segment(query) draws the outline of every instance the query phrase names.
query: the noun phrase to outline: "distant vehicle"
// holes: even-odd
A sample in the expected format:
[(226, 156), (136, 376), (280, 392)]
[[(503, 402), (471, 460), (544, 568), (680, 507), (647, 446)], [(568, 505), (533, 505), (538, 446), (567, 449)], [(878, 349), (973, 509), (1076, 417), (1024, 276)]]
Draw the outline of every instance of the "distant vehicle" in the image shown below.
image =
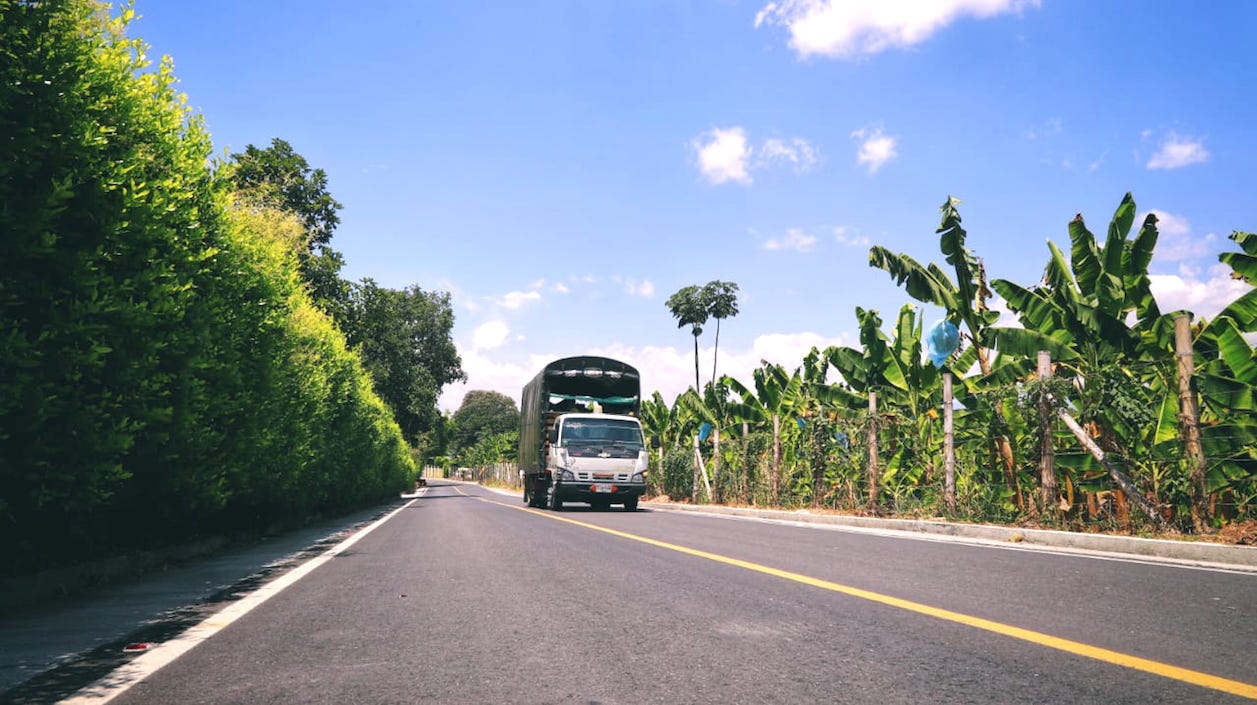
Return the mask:
[(565, 501), (583, 501), (598, 509), (621, 503), (627, 511), (636, 511), (640, 496), (645, 492), (649, 453), (639, 419), (641, 395), (640, 375), (636, 369), (620, 361), (602, 357), (584, 356), (559, 359), (549, 364), (522, 390), (519, 441), (519, 463), (525, 504), (560, 511)]

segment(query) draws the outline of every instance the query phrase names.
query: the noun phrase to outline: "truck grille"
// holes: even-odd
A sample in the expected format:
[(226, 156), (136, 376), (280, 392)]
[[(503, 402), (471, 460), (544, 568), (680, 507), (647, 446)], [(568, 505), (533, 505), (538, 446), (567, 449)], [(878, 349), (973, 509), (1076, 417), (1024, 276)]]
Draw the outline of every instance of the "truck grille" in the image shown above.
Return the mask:
[(632, 473), (583, 472), (576, 472), (577, 480), (584, 481), (624, 482), (629, 482)]

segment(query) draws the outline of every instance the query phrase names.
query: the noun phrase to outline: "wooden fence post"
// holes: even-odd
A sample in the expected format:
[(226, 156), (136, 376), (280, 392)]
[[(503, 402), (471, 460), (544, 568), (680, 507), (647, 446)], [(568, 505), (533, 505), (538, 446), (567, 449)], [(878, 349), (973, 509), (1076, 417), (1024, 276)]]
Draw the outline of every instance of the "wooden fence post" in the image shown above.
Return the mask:
[(712, 490), (710, 481), (705, 466), (705, 462), (701, 456), (700, 445), (698, 434), (694, 435), (694, 459), (695, 467), (692, 491), (692, 502), (698, 504), (699, 479), (701, 474), (701, 478), (706, 491), (706, 498), (708, 502), (712, 502)]
[(869, 391), (869, 405), (868, 428), (867, 434), (868, 442), (868, 482), (869, 488), (868, 507), (874, 514), (878, 513), (878, 453), (877, 442), (878, 438), (877, 401), (875, 391)]
[[(1039, 464), (1041, 487), (1041, 503), (1044, 511), (1059, 515), (1059, 504), (1057, 498), (1057, 485), (1055, 471), (1055, 462), (1052, 427), (1053, 417), (1049, 396), (1046, 389), (1041, 387), (1039, 403), (1040, 429), (1040, 451)], [(1037, 351), (1037, 376), (1042, 386), (1052, 377), (1051, 357), (1049, 351)]]
[(1192, 487), (1191, 517), (1194, 531), (1199, 534), (1210, 532), (1210, 519), (1208, 507), (1208, 495), (1205, 476), (1206, 459), (1202, 449), (1198, 420), (1196, 396), (1191, 387), (1191, 378), (1194, 372), (1194, 359), (1189, 316), (1183, 313), (1174, 318), (1179, 402), (1179, 429), (1189, 467), (1189, 477)]
[(691, 502), (697, 504), (699, 491), (699, 474), (702, 463), (698, 434), (696, 433), (693, 439), (693, 466), (692, 487)]
[(719, 480), (720, 472), (720, 433), (719, 428), (713, 428), (713, 462), (712, 481), (715, 485), (715, 495), (712, 494), (711, 488), (709, 488), (709, 500), (718, 503), (723, 503), (723, 497), (720, 488)]
[(944, 370), (943, 375), (943, 410), (944, 434), (945, 500), (948, 510), (954, 513), (956, 508), (955, 485), (955, 458), (954, 443), (952, 374), (950, 370)]

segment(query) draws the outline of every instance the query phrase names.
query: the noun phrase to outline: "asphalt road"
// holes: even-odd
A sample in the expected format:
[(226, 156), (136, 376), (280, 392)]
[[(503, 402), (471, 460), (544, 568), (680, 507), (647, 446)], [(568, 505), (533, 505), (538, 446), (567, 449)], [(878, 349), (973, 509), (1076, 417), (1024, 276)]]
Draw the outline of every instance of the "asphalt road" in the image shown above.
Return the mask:
[(997, 546), (909, 538), (655, 510), (595, 512), (577, 504), (561, 513), (525, 509), (520, 500), (471, 485), (435, 482), (426, 494), (229, 625), (212, 625), (212, 636), (116, 696), (115, 703), (878, 703), (1225, 703), (1257, 700), (1257, 574)]

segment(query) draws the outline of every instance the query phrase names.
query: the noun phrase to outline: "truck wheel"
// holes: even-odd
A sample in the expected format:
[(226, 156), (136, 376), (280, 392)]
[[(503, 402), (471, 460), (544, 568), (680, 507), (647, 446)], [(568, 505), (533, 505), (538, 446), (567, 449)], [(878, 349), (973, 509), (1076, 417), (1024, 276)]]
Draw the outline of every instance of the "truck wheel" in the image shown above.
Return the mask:
[(558, 491), (558, 483), (553, 481), (549, 484), (547, 500), (548, 500), (549, 508), (554, 511), (561, 511), (563, 506), (563, 501), (560, 497)]
[(639, 497), (632, 497), (625, 500), (624, 507), (626, 511), (636, 511), (638, 507)]
[(523, 489), (523, 501), (526, 506), (533, 506), (532, 495), (525, 481)]

